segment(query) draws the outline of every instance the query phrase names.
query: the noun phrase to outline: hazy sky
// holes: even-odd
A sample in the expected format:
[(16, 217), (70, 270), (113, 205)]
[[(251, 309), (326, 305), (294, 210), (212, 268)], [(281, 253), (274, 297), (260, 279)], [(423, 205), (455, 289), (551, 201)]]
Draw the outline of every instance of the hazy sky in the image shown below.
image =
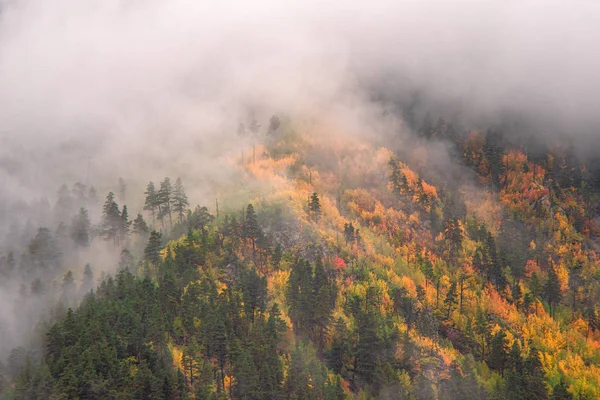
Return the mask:
[[(234, 144), (221, 138), (233, 136), (238, 121), (252, 111), (264, 118), (280, 111), (292, 116), (337, 118), (341, 124), (360, 123), (356, 115), (370, 114), (375, 106), (367, 100), (366, 87), (385, 88), (400, 96), (418, 88), (440, 103), (450, 103), (467, 115), (487, 118), (510, 110), (577, 134), (597, 124), (600, 101), (600, 56), (596, 55), (600, 36), (600, 3), (593, 1), (317, 1), (285, 2), (272, 0), (203, 2), (195, 0), (9, 0), (0, 16), (0, 178), (13, 188), (87, 175), (86, 160), (92, 153), (96, 171), (104, 167), (114, 175), (127, 175), (121, 171), (143, 162), (166, 169), (162, 162), (175, 154), (197, 166)], [(50, 171), (53, 178), (44, 180)]]

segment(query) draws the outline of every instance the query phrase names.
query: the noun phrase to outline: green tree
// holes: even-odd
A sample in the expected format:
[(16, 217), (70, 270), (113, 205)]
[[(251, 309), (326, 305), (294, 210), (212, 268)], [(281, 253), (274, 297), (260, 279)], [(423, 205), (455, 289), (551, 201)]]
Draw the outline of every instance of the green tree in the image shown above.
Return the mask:
[(490, 326), (486, 312), (483, 309), (479, 308), (476, 313), (475, 324), (474, 328), (475, 332), (480, 338), (481, 350), (481, 359), (484, 360), (485, 358), (485, 345), (487, 341), (490, 329)]
[(240, 399), (257, 400), (261, 398), (259, 388), (259, 379), (256, 366), (249, 351), (244, 349), (242, 349), (234, 364), (235, 387), (234, 390), (235, 396)]
[(488, 360), (488, 364), (490, 368), (498, 372), (503, 376), (508, 357), (508, 352), (506, 334), (503, 329), (500, 329), (493, 337), (491, 341), (489, 356)]
[(453, 309), (458, 304), (457, 291), (457, 286), (456, 282), (452, 282), (448, 291), (445, 298), (444, 303), (447, 308), (447, 318), (450, 319), (450, 316)]
[(179, 223), (183, 223), (184, 213), (189, 205), (188, 200), (181, 178), (177, 178), (174, 187), (172, 199), (172, 207), (174, 212), (177, 213), (179, 219)]
[(127, 206), (125, 205), (124, 205), (121, 212), (121, 221), (119, 229), (119, 235), (121, 239), (122, 240), (126, 240), (126, 239), (129, 235), (130, 231), (130, 227), (132, 223), (129, 219)]
[(551, 316), (553, 316), (557, 304), (561, 301), (562, 297), (560, 287), (560, 283), (558, 277), (554, 268), (550, 266), (548, 273), (548, 277), (544, 285), (543, 292), (546, 299), (548, 303), (550, 308), (550, 312)]
[(550, 396), (550, 400), (571, 400), (574, 398), (572, 394), (568, 391), (568, 387), (562, 379), (561, 378), (560, 382), (553, 387), (552, 395)]
[(149, 229), (147, 224), (144, 219), (141, 213), (138, 213), (136, 217), (133, 221), (132, 232), (138, 235), (143, 237), (147, 235), (149, 233)]
[(261, 232), (258, 223), (256, 213), (252, 204), (248, 204), (245, 217), (243, 229), (244, 233), (244, 237), (251, 240), (253, 252), (253, 256), (255, 256), (256, 250), (256, 241), (259, 237)]
[(90, 233), (91, 223), (89, 219), (87, 210), (85, 208), (81, 207), (78, 214), (72, 218), (71, 229), (71, 237), (75, 244), (81, 247), (88, 247), (90, 243)]
[(312, 194), (311, 199), (309, 203), (309, 210), (310, 214), (315, 220), (317, 223), (321, 212), (321, 207), (318, 195), (316, 192)]
[(150, 235), (149, 239), (144, 251), (144, 260), (149, 263), (153, 265), (158, 265), (160, 262), (160, 252), (162, 245), (162, 236), (158, 231), (153, 230)]
[(157, 198), (159, 213), (159, 219), (164, 226), (164, 219), (167, 215), (169, 218), (169, 226), (172, 227), (172, 212), (171, 208), (173, 195), (173, 190), (170, 178), (166, 177), (160, 184), (160, 188), (157, 193)]
[(121, 214), (118, 205), (114, 200), (114, 193), (110, 191), (106, 198), (103, 208), (102, 231), (103, 235), (106, 240), (112, 240), (114, 244), (119, 244), (119, 234), (122, 223)]
[(155, 222), (156, 218), (156, 213), (159, 206), (159, 198), (154, 184), (151, 180), (147, 186), (145, 194), (146, 195), (144, 207), (144, 210), (149, 211), (151, 215), (152, 219), (152, 226), (154, 227)]

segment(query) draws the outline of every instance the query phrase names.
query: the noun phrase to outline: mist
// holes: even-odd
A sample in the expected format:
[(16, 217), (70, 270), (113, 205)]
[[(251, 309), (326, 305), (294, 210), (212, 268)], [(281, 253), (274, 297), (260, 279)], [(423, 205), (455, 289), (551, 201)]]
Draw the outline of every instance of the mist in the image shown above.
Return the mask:
[[(78, 182), (95, 186), (100, 198), (116, 188), (118, 176), (127, 180), (131, 217), (141, 211), (143, 190), (147, 181), (180, 176), (186, 184), (191, 204), (212, 204), (216, 192), (223, 192), (243, 179), (228, 161), (248, 145), (236, 135), (239, 124), (255, 119), (265, 128), (272, 114), (323, 125), (314, 131), (387, 138), (409, 129), (398, 115), (381, 117), (397, 103), (410, 102), (417, 92), (426, 108), (476, 126), (501, 122), (507, 115), (521, 118), (541, 139), (557, 134), (586, 139), (581, 146), (591, 152), (597, 150), (598, 126), (597, 110), (600, 105), (600, 57), (594, 53), (600, 38), (600, 5), (593, 2), (491, 1), (322, 1), (282, 2), (268, 0), (207, 3), (188, 0), (16, 0), (0, 2), (0, 232), (16, 251), (24, 249), (37, 232), (26, 224), (55, 226), (44, 211), (56, 204), (58, 186)], [(45, 311), (46, 298), (28, 306), (27, 320), (14, 321), (20, 283), (30, 286), (32, 276), (8, 288), (0, 286), (0, 316), (11, 329), (0, 330), (8, 338), (0, 349), (0, 360)], [(107, 253), (97, 242), (89, 251), (63, 254), (79, 283), (85, 263), (95, 258), (94, 272), (113, 271), (119, 254)], [(441, 148), (432, 162), (440, 169), (461, 175)], [(61, 273), (49, 280), (48, 285), (60, 286)]]
[(459, 113), (467, 121), (492, 121), (511, 113), (541, 124), (540, 135), (551, 128), (571, 135), (595, 133), (596, 109), (600, 102), (599, 58), (592, 53), (600, 36), (600, 6), (588, 1), (567, 5), (562, 2), (414, 2), (410, 1), (340, 2), (307, 2), (284, 4), (273, 1), (244, 2), (230, 1), (207, 5), (186, 0), (164, 1), (128, 1), (24, 0), (5, 2), (0, 15), (0, 121), (2, 178), (9, 190), (54, 190), (56, 181), (106, 179), (126, 172), (144, 182), (149, 171), (169, 169), (199, 175), (211, 162), (236, 146), (235, 133), (238, 123), (252, 116), (265, 121), (272, 113), (283, 113), (298, 118), (326, 118), (357, 131), (369, 129), (369, 124), (360, 125), (379, 112), (378, 105), (371, 102), (374, 92), (378, 97), (407, 99), (418, 90), (431, 106), (451, 115)]

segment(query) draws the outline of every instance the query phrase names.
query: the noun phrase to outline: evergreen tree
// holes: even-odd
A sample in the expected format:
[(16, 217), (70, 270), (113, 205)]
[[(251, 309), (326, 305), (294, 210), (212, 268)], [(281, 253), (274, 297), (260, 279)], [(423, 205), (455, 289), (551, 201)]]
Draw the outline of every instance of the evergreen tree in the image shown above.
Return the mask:
[(489, 333), (490, 327), (487, 315), (483, 309), (479, 308), (476, 313), (475, 324), (474, 329), (476, 334), (479, 336), (481, 345), (481, 359), (484, 360), (485, 358), (485, 346)]
[(113, 192), (109, 192), (109, 194), (107, 195), (105, 203), (103, 207), (103, 212), (102, 229), (103, 235), (106, 240), (112, 240), (114, 244), (119, 244), (119, 233), (121, 229), (122, 223), (121, 214), (119, 208), (117, 204), (114, 200), (114, 196)]
[(259, 400), (260, 398), (258, 375), (256, 366), (253, 361), (251, 354), (248, 350), (242, 349), (234, 364), (235, 387), (234, 392), (236, 397), (242, 399), (255, 400), (253, 399)]
[(504, 371), (508, 356), (507, 342), (506, 338), (506, 334), (502, 328), (493, 336), (491, 343), (489, 355), (488, 364), (490, 368), (496, 371), (500, 372), (501, 375), (504, 376)]
[(120, 237), (122, 240), (126, 240), (126, 239), (129, 235), (130, 227), (132, 223), (133, 222), (129, 221), (128, 210), (126, 205), (124, 205), (121, 212), (121, 222), (119, 232)]
[(450, 287), (447, 293), (445, 298), (444, 303), (447, 308), (447, 318), (450, 319), (450, 316), (453, 309), (458, 303), (457, 298), (457, 286), (456, 282), (452, 282)]
[(149, 231), (149, 229), (141, 213), (138, 213), (134, 221), (133, 222), (132, 232), (138, 235), (143, 236), (147, 235)]
[(534, 347), (532, 347), (529, 355), (525, 362), (524, 368), (525, 374), (525, 391), (527, 394), (527, 399), (536, 400), (546, 400), (548, 397), (545, 381), (545, 376), (540, 359), (538, 350)]
[(124, 270), (128, 270), (131, 272), (135, 271), (134, 270), (134, 261), (133, 257), (129, 251), (128, 249), (123, 249), (121, 252), (120, 256), (119, 265), (119, 270), (124, 271)]
[(561, 379), (559, 383), (553, 387), (552, 395), (550, 396), (550, 400), (571, 400), (574, 398), (572, 394), (568, 391), (568, 388), (564, 381)]
[(94, 286), (94, 277), (93, 272), (89, 263), (88, 262), (85, 266), (80, 292), (83, 294), (88, 293)]
[(159, 205), (159, 218), (164, 227), (164, 219), (167, 215), (169, 218), (169, 226), (172, 227), (172, 215), (171, 208), (173, 197), (173, 190), (170, 178), (166, 177), (160, 184), (160, 188), (157, 193), (157, 201)]
[(159, 265), (160, 261), (160, 250), (162, 246), (162, 236), (158, 231), (153, 230), (150, 235), (149, 239), (144, 251), (144, 260), (149, 263), (153, 265)]
[(90, 233), (91, 223), (89, 219), (87, 210), (82, 207), (79, 211), (78, 215), (73, 217), (71, 225), (71, 237), (76, 244), (81, 247), (88, 247), (90, 243)]
[(159, 206), (159, 199), (157, 191), (156, 191), (154, 183), (150, 181), (147, 186), (145, 194), (146, 195), (144, 207), (144, 210), (149, 211), (152, 217), (152, 226), (154, 227), (156, 217), (156, 213)]
[(252, 204), (248, 204), (245, 217), (243, 229), (244, 231), (244, 237), (250, 239), (252, 244), (253, 254), (254, 256), (256, 252), (255, 244), (257, 240), (260, 235), (260, 228), (258, 224), (257, 217), (254, 208)]
[(321, 207), (320, 203), (319, 198), (316, 192), (312, 194), (311, 199), (309, 205), (309, 210), (310, 214), (315, 220), (317, 223), (321, 212)]
[(172, 199), (172, 208), (175, 213), (177, 213), (179, 219), (179, 223), (183, 223), (184, 213), (189, 205), (187, 196), (181, 179), (177, 177), (174, 187)]
[(523, 294), (521, 288), (520, 282), (516, 282), (511, 288), (513, 304), (515, 304), (516, 309), (519, 310), (520, 305), (523, 298)]
[(554, 268), (550, 266), (548, 273), (548, 277), (544, 286), (543, 291), (546, 299), (550, 307), (550, 315), (554, 315), (555, 308), (557, 304), (561, 301), (562, 296), (560, 288), (560, 283), (558, 277)]

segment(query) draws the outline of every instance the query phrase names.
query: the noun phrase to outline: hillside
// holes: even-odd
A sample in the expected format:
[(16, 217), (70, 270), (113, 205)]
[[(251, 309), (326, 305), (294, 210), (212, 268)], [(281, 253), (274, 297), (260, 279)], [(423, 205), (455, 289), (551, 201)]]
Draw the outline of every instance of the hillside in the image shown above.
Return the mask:
[[(252, 136), (239, 158), (228, 160), (245, 182), (218, 199), (189, 210), (182, 182), (146, 191), (146, 213), (132, 220), (109, 194), (95, 239), (80, 211), (80, 230), (70, 229), (72, 239), (104, 241), (121, 253), (117, 275), (104, 275), (96, 287), (91, 278), (79, 285), (69, 271), (52, 290), (62, 305), (37, 328), (41, 337), (28, 348), (13, 349), (0, 378), (0, 391), (6, 399), (564, 399), (600, 399), (600, 279), (597, 166), (577, 160), (565, 144), (533, 151), (493, 131), (455, 129), (440, 118), (436, 125), (424, 123), (415, 135), (382, 139), (273, 120), (267, 134)], [(1, 259), (0, 271), (7, 276), (13, 273), (16, 255)], [(39, 233), (24, 254), (35, 254), (43, 238)], [(35, 298), (34, 284), (21, 295)], [(74, 292), (88, 293), (78, 306)]]

